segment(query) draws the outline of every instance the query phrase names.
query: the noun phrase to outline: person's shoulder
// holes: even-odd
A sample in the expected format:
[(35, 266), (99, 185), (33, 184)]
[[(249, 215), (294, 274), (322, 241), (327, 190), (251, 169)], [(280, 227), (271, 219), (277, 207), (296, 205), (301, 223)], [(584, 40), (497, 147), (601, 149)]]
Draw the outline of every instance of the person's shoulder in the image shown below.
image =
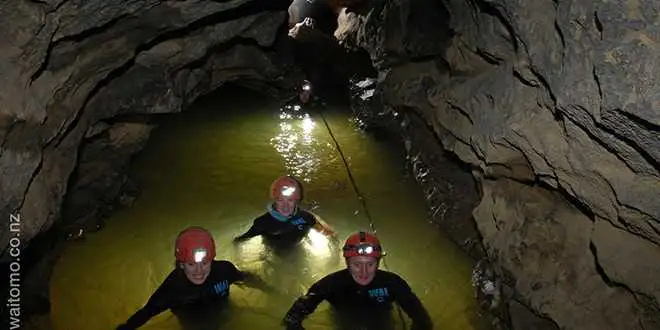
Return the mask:
[(320, 280), (321, 281), (337, 280), (339, 279), (346, 278), (350, 278), (350, 274), (348, 270), (349, 269), (343, 269), (336, 271), (327, 275)]
[(214, 268), (224, 270), (232, 269), (230, 270), (237, 269), (237, 268), (233, 262), (226, 260), (214, 260), (212, 264), (212, 268)]
[(377, 272), (377, 276), (389, 282), (398, 283), (403, 283), (407, 284), (407, 281), (397, 274), (389, 271), (379, 269)]
[(314, 218), (316, 216), (311, 212), (307, 210), (301, 209), (298, 211), (298, 215), (304, 217), (310, 217)]
[(273, 219), (272, 215), (268, 212), (264, 212), (255, 218), (254, 222), (265, 222), (269, 221)]
[(326, 275), (314, 283), (313, 287), (333, 287), (340, 283), (344, 283), (346, 279), (350, 279), (350, 274), (347, 269), (342, 269)]

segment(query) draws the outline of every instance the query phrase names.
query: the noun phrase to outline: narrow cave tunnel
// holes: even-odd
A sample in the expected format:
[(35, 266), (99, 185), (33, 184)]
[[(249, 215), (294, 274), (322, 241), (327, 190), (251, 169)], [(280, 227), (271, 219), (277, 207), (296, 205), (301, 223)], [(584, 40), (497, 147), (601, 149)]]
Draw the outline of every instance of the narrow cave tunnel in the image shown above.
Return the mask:
[[(317, 33), (326, 24), (320, 16), (315, 27), (291, 32), (303, 18), (296, 1), (196, 1), (147, 2), (12, 2), (0, 6), (7, 38), (1, 41), (2, 111), (0, 115), (0, 210), (8, 225), (1, 233), (3, 278), (8, 283), (1, 315), (8, 328), (71, 329), (115, 327), (142, 306), (172, 268), (174, 239), (180, 230), (193, 224), (209, 227), (216, 239), (219, 257), (256, 272), (281, 289), (278, 297), (246, 289), (232, 291), (233, 306), (227, 316), (229, 328), (277, 328), (289, 305), (323, 275), (342, 267), (338, 248), (319, 248), (312, 237), (297, 259), (277, 259), (285, 268), (263, 263), (273, 258), (254, 239), (237, 246), (230, 243), (264, 208), (267, 187), (274, 178), (287, 172), (301, 179), (305, 190), (304, 208), (315, 211), (335, 227), (341, 237), (374, 224), (388, 254), (381, 268), (401, 274), (420, 297), (438, 329), (660, 329), (660, 178), (660, 102), (654, 82), (659, 54), (653, 50), (657, 8), (641, 3), (633, 11), (624, 4), (584, 0), (526, 5), (506, 2), (450, 0), (340, 0), (323, 2), (333, 10), (331, 36)], [(308, 79), (324, 104), (298, 110), (281, 106), (285, 100), (296, 100), (302, 79)], [(305, 322), (308, 329), (333, 329), (331, 315), (322, 310)], [(496, 288), (497, 303), (482, 306), (483, 277)], [(164, 313), (143, 328), (176, 329), (175, 322)], [(407, 324), (402, 315), (391, 323)]]

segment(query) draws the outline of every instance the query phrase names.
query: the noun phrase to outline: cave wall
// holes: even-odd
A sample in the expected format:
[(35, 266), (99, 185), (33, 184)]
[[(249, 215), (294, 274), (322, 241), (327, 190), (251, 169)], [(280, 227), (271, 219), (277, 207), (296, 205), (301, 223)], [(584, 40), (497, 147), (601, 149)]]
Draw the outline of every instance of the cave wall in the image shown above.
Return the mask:
[[(33, 306), (47, 300), (47, 281), (56, 255), (51, 253), (62, 232), (54, 229), (67, 226), (71, 232), (99, 229), (99, 219), (110, 210), (127, 182), (124, 171), (133, 154), (141, 150), (154, 124), (141, 118), (182, 111), (198, 97), (230, 81), (274, 95), (290, 93), (300, 77), (289, 59), (284, 29), (289, 2), (280, 0), (192, 1), (94, 1), (58, 0), (53, 1), (9, 1), (0, 5), (0, 27), (5, 37), (0, 39), (0, 79), (3, 83), (0, 96), (0, 214), (6, 223), (12, 213), (21, 215), (21, 247), (32, 256), (43, 256), (42, 260), (27, 257), (22, 260), (22, 307), (28, 315)], [(9, 227), (3, 227), (0, 231), (3, 265), (12, 260), (8, 254)], [(69, 219), (63, 224), (63, 215)]]
[(482, 200), (473, 213), (486, 252), (515, 289), (514, 298), (565, 329), (657, 329), (660, 325), (660, 280), (655, 276), (660, 270), (660, 182), (658, 175), (660, 157), (659, 94), (653, 80), (658, 74), (657, 30), (657, 6), (647, 2), (575, 1), (526, 3), (521, 1), (447, 0), (443, 2), (428, 0), (386, 0), (342, 13), (343, 26), (336, 35), (347, 44), (367, 50), (379, 70), (383, 104), (392, 112), (424, 118), (444, 148), (472, 167), (482, 191)]
[[(274, 93), (287, 88), (286, 69), (291, 66), (275, 55), (278, 32), (285, 21), (288, 1), (258, 1), (245, 0), (220, 3), (212, 1), (163, 2), (157, 1), (138, 2), (124, 1), (111, 3), (88, 1), (31, 2), (13, 1), (0, 6), (3, 29), (10, 38), (3, 38), (0, 55), (0, 79), (5, 82), (0, 92), (0, 138), (2, 149), (0, 156), (0, 214), (21, 213), (24, 220), (21, 234), (25, 242), (49, 227), (58, 219), (68, 180), (78, 161), (82, 161), (81, 167), (93, 168), (95, 159), (105, 161), (108, 155), (93, 151), (104, 148), (95, 137), (104, 136), (109, 149), (120, 149), (117, 144), (132, 145), (146, 139), (150, 129), (136, 127), (140, 124), (128, 125), (117, 118), (129, 115), (179, 112), (200, 96), (229, 81), (242, 80)], [(74, 187), (101, 180), (104, 170), (89, 171), (80, 181), (71, 183)], [(3, 228), (0, 245), (7, 246), (8, 234)], [(117, 155), (115, 162), (120, 163), (127, 159), (127, 155)]]

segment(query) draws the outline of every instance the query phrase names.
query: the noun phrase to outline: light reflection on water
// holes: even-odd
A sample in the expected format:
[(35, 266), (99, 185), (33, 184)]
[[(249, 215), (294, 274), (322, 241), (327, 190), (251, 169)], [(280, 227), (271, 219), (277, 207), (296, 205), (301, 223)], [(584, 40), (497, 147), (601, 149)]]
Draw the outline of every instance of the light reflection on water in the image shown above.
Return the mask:
[(316, 123), (304, 109), (297, 105), (293, 106), (285, 106), (280, 109), (279, 121), (279, 130), (276, 135), (270, 142), (283, 159), (289, 174), (296, 176), (301, 182), (310, 183), (313, 177), (317, 172), (321, 164), (321, 159), (320, 154), (325, 152), (315, 134)]

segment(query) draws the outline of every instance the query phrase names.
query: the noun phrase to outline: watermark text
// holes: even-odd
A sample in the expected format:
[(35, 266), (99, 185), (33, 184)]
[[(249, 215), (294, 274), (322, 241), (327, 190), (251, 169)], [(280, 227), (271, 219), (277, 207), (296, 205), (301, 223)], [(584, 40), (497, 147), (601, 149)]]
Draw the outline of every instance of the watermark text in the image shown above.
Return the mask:
[(21, 253), (21, 241), (20, 237), (21, 229), (21, 218), (20, 214), (11, 214), (9, 217), (9, 231), (10, 237), (8, 251), (11, 260), (9, 264), (9, 281), (7, 301), (6, 305), (9, 315), (9, 329), (21, 329), (21, 263), (20, 259)]

